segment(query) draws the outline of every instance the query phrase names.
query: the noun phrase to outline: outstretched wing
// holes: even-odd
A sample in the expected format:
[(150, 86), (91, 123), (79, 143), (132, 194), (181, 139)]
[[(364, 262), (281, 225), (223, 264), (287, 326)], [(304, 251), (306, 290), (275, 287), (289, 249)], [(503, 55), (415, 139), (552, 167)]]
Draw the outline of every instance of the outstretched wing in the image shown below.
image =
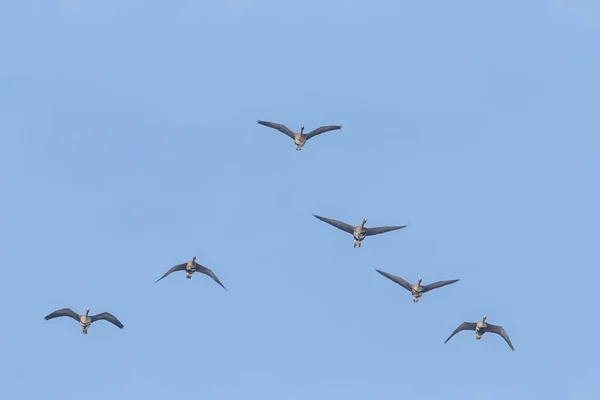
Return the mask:
[(184, 263), (177, 265), (168, 270), (167, 272), (156, 281), (154, 282), (156, 283), (170, 274), (177, 271), (185, 270), (186, 268), (187, 263)]
[(425, 293), (434, 289), (436, 289), (456, 282), (460, 280), (459, 279), (456, 279), (452, 280), (438, 281), (427, 285), (423, 285), (422, 288), (422, 292)]
[(341, 129), (341, 126), (322, 126), (312, 131), (307, 134), (306, 140), (310, 139), (313, 137), (329, 131), (337, 130)]
[(381, 227), (369, 228), (365, 228), (365, 232), (367, 236), (371, 236), (383, 233), (400, 229), (404, 228), (408, 225), (403, 225), (405, 226), (389, 226)]
[(398, 276), (393, 275), (377, 269), (375, 270), (380, 274), (396, 283), (404, 288), (409, 291), (412, 292), (412, 288), (410, 284), (406, 281), (400, 277)]
[(79, 314), (76, 313), (69, 308), (64, 308), (53, 312), (43, 318), (46, 320), (49, 320), (54, 318), (67, 316), (72, 318), (78, 322), (79, 322), (80, 318)]
[(294, 132), (285, 126), (286, 125), (271, 122), (258, 120), (257, 123), (258, 123), (265, 126), (276, 129), (285, 134), (289, 137), (293, 139), (295, 138), (295, 136)]
[(124, 327), (122, 323), (113, 315), (107, 312), (103, 312), (96, 315), (90, 316), (92, 323), (99, 320), (103, 320), (107, 321), (120, 328), (121, 329)]
[(195, 263), (196, 272), (198, 272), (206, 275), (210, 277), (222, 287), (226, 290), (227, 290), (223, 284), (220, 281), (213, 271), (195, 262), (194, 265)]
[(461, 331), (466, 330), (472, 330), (474, 331), (476, 327), (476, 323), (467, 322), (463, 322), (462, 324), (457, 327), (445, 341), (444, 343), (446, 343), (456, 334)]
[(313, 214), (313, 216), (320, 220), (329, 224), (339, 229), (349, 233), (352, 234), (354, 233), (354, 227), (350, 225), (337, 220), (332, 219), (319, 216), (315, 214)]
[(513, 346), (509, 337), (503, 327), (501, 326), (494, 325), (487, 323), (487, 326), (486, 331), (500, 335), (506, 342), (513, 351), (515, 350)]

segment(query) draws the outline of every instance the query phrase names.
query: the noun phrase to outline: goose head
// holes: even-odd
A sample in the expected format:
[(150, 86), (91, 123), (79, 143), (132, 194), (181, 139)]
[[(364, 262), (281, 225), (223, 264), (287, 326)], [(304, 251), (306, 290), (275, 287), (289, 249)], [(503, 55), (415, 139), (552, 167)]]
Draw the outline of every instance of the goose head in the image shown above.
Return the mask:
[(301, 127), (300, 133), (303, 134), (304, 128), (303, 124)]
[(193, 256), (192, 261), (195, 261), (197, 257), (195, 256)]
[(86, 316), (88, 316), (90, 311), (90, 308), (86, 308)]
[(418, 286), (421, 286), (422, 280), (422, 278), (419, 278), (418, 281)]
[(486, 323), (485, 322), (487, 317), (485, 314), (482, 319), (482, 322)]
[(361, 226), (361, 227), (365, 228), (364, 227), (367, 221), (367, 218), (363, 218), (363, 220)]

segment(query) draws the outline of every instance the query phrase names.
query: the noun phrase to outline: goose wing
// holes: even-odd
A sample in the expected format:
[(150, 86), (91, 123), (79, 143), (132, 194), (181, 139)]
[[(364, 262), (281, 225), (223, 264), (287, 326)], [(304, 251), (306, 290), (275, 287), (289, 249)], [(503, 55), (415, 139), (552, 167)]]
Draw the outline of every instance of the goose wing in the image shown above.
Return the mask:
[(289, 137), (293, 139), (295, 138), (295, 133), (284, 125), (282, 124), (265, 121), (258, 120), (257, 123), (280, 131), (281, 132), (285, 134)]
[(501, 326), (494, 325), (487, 323), (487, 326), (486, 331), (500, 335), (506, 342), (513, 351), (515, 350), (513, 346), (509, 337), (503, 327)]
[(472, 330), (474, 331), (476, 327), (476, 323), (466, 322), (464, 322), (456, 328), (445, 341), (444, 343), (446, 343), (456, 334), (461, 331), (466, 330)]
[(350, 225), (337, 220), (332, 219), (324, 217), (323, 217), (313, 214), (313, 216), (320, 220), (329, 224), (339, 229), (349, 233), (352, 234), (354, 233), (354, 227)]
[(210, 277), (217, 283), (226, 290), (227, 290), (225, 286), (222, 284), (214, 272), (208, 268), (201, 265), (197, 263), (195, 263), (196, 272), (198, 272), (206, 275)]
[(438, 281), (427, 285), (423, 285), (422, 288), (422, 292), (425, 293), (434, 289), (436, 289), (456, 282), (460, 280), (459, 279), (456, 279), (452, 280)]
[(406, 227), (408, 225), (404, 225), (402, 226), (389, 226), (370, 228), (365, 228), (365, 232), (367, 236), (371, 236), (396, 230), (401, 229)]
[(376, 271), (380, 274), (396, 283), (404, 288), (409, 291), (412, 292), (412, 288), (409, 282), (405, 281), (405, 280), (398, 276), (393, 275), (383, 271), (376, 269)]
[(103, 320), (107, 321), (120, 328), (121, 330), (124, 327), (122, 323), (113, 315), (107, 312), (103, 312), (96, 315), (90, 316), (92, 323), (99, 320)]
[(306, 140), (310, 139), (313, 137), (329, 131), (337, 130), (341, 129), (341, 126), (322, 126), (316, 129), (315, 129), (307, 134)]
[(67, 316), (72, 318), (78, 322), (80, 321), (80, 316), (69, 308), (64, 308), (55, 311), (44, 317), (45, 320), (49, 320), (54, 318)]
[(185, 270), (186, 268), (187, 263), (188, 262), (184, 263), (174, 266), (170, 269), (156, 281), (154, 282), (156, 283), (170, 274), (177, 271)]

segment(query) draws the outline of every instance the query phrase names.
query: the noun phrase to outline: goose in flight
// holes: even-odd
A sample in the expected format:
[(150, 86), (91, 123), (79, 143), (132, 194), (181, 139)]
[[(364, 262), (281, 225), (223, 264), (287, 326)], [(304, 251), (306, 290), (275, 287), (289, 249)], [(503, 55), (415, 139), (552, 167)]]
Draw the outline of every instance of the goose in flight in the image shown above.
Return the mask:
[(398, 226), (386, 226), (382, 227), (366, 228), (365, 224), (368, 218), (364, 218), (362, 224), (358, 226), (352, 226), (343, 222), (336, 220), (319, 216), (313, 213), (314, 217), (337, 228), (353, 235), (354, 241), (354, 248), (358, 247), (360, 248), (362, 242), (366, 236), (371, 236), (404, 228), (408, 225)]
[(179, 264), (174, 266), (170, 269), (162, 276), (154, 283), (156, 283), (170, 274), (177, 271), (184, 271), (185, 269), (187, 279), (191, 279), (193, 273), (198, 272), (209, 276), (210, 277), (223, 288), (226, 289), (212, 270), (201, 265), (195, 262), (197, 256), (193, 256), (192, 260), (185, 263)]
[(427, 292), (459, 281), (459, 279), (440, 281), (435, 282), (427, 285), (421, 285), (422, 280), (420, 277), (417, 284), (413, 285), (406, 281), (402, 278), (377, 269), (375, 270), (380, 274), (396, 283), (412, 293), (413, 301), (415, 303), (417, 303), (422, 295)]
[(89, 314), (90, 310), (88, 307), (84, 316), (76, 313), (69, 308), (64, 308), (53, 312), (45, 317), (44, 316), (45, 320), (48, 320), (59, 317), (70, 317), (79, 322), (83, 334), (87, 334), (87, 331), (91, 324), (99, 320), (105, 320), (111, 323), (121, 329), (125, 326), (113, 315), (107, 312), (105, 312), (90, 316)]
[(305, 144), (307, 140), (326, 132), (341, 129), (341, 126), (334, 125), (326, 126), (322, 126), (312, 131), (307, 134), (304, 134), (304, 126), (301, 126), (301, 129), (299, 133), (294, 132), (282, 124), (266, 121), (257, 120), (257, 123), (278, 130), (294, 140), (296, 146), (296, 150), (300, 151)]
[(494, 325), (486, 323), (486, 316), (484, 315), (482, 320), (475, 323), (469, 322), (464, 322), (457, 327), (446, 340), (444, 343), (446, 343), (456, 334), (461, 331), (466, 330), (470, 330), (475, 331), (476, 340), (480, 340), (483, 335), (487, 332), (494, 333), (499, 335), (505, 340), (508, 345), (513, 351), (515, 350), (511, 342), (509, 337), (505, 331), (502, 326)]

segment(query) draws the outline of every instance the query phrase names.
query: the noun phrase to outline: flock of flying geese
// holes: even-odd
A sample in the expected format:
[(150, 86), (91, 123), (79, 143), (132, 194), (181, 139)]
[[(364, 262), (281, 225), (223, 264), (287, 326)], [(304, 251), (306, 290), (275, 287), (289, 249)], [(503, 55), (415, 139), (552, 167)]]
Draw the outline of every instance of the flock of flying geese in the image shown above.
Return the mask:
[[(396, 226), (386, 226), (369, 228), (365, 227), (367, 219), (363, 219), (361, 225), (353, 226), (340, 221), (312, 214), (318, 219), (343, 231), (353, 235), (354, 243), (354, 248), (360, 247), (363, 240), (368, 236), (372, 236), (404, 228), (408, 225)], [(125, 326), (111, 313), (105, 312), (89, 316), (90, 309), (86, 308), (86, 312), (83, 316), (67, 308), (63, 308), (46, 315), (45, 320), (61, 317), (70, 317), (79, 322), (83, 334), (87, 334), (88, 329), (92, 323), (101, 320), (106, 320), (121, 329)], [(302, 125), (299, 133), (293, 131), (282, 124), (258, 120), (259, 124), (278, 130), (294, 140), (296, 150), (300, 151), (309, 139), (326, 132), (341, 129), (339, 125), (322, 126), (306, 134), (304, 132), (304, 127)], [(475, 337), (478, 341), (487, 332), (500, 335), (514, 352), (514, 348), (510, 339), (502, 326), (487, 323), (485, 314), (481, 321), (475, 322), (463, 322), (449, 336), (444, 343), (446, 343), (460, 331), (469, 330), (475, 332)], [(378, 273), (411, 292), (414, 303), (417, 303), (423, 294), (435, 289), (455, 283), (458, 279), (439, 281), (422, 286), (422, 278), (415, 284), (411, 284), (402, 278), (380, 270), (376, 269)], [(197, 272), (209, 276), (224, 289), (227, 290), (212, 270), (197, 263), (195, 255), (191, 260), (174, 266), (161, 276), (155, 283), (174, 272), (185, 271), (187, 279), (191, 279), (193, 273)]]

